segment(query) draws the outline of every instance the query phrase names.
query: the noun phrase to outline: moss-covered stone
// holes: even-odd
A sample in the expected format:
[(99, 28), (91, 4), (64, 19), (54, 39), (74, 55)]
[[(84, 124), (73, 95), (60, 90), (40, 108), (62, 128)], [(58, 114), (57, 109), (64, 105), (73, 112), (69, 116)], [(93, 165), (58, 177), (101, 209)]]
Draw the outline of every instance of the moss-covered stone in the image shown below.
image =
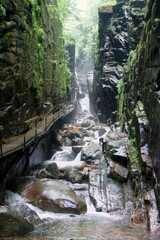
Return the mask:
[[(0, 110), (0, 125), (21, 122), (34, 116), (44, 113), (49, 110), (43, 107), (44, 102), (49, 101), (54, 105), (65, 102), (70, 92), (70, 76), (66, 60), (66, 54), (62, 31), (62, 26), (59, 15), (57, 0), (53, 0), (51, 5), (50, 0), (45, 1), (43, 0), (5, 0), (7, 1), (0, 0), (0, 84), (0, 99), (1, 103)], [(18, 94), (22, 95), (21, 100), (21, 108), (16, 103), (15, 98)], [(8, 90), (9, 94), (6, 96), (6, 85), (11, 86)], [(11, 106), (9, 113), (8, 111), (8, 106)], [(6, 119), (6, 113), (9, 118)]]
[[(160, 181), (160, 152), (159, 148), (160, 140), (160, 133), (159, 129), (160, 125), (160, 98), (159, 100), (160, 92), (160, 85), (159, 81), (160, 75), (160, 37), (159, 39), (160, 31), (160, 1), (156, 0), (148, 0), (145, 12), (146, 12), (146, 17), (140, 42), (135, 51), (131, 53), (123, 73), (123, 77), (122, 84), (119, 91), (119, 111), (120, 119), (124, 119), (127, 123), (130, 142), (135, 140), (134, 145), (132, 148), (136, 154), (133, 160), (137, 161), (139, 168), (139, 172), (136, 172), (135, 176), (132, 176), (133, 181), (138, 183), (139, 192), (136, 190), (141, 196), (150, 189), (155, 189), (159, 211), (160, 211), (160, 191), (159, 187)], [(133, 169), (132, 165), (133, 159), (130, 158), (131, 171)], [(134, 134), (132, 133), (134, 128)], [(142, 175), (139, 175), (140, 171)]]

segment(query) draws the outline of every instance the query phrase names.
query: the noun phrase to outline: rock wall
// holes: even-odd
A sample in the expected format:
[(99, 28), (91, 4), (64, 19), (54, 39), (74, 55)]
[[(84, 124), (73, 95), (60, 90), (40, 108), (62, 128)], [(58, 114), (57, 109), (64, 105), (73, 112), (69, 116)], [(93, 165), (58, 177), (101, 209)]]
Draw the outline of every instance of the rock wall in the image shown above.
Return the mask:
[[(0, 125), (16, 124), (33, 117), (47, 112), (49, 108), (57, 104), (62, 103), (66, 100), (67, 94), (70, 94), (70, 78), (66, 64), (66, 60), (63, 35), (62, 34), (62, 26), (59, 15), (57, 3), (57, 0), (4, 0), (0, 0)], [(21, 133), (23, 129), (17, 127), (12, 133), (9, 129), (1, 132), (4, 137)]]
[(159, 146), (160, 142), (160, 103), (159, 99), (160, 93), (160, 19), (160, 0), (148, 0), (145, 12), (145, 20), (141, 40), (135, 51), (131, 52), (130, 56), (127, 63), (124, 68), (123, 77), (119, 90), (119, 116), (122, 126), (128, 133), (130, 139), (129, 142), (129, 151), (130, 169), (132, 181), (136, 194), (136, 200), (139, 205), (139, 209), (144, 209), (143, 207), (147, 208), (148, 224), (151, 231), (160, 231), (159, 221), (160, 203), (160, 150)]
[(117, 94), (117, 85), (120, 80), (122, 76), (123, 68), (124, 63), (127, 61), (128, 55), (131, 50), (135, 48), (140, 38), (140, 35), (142, 28), (144, 1), (140, 0), (138, 1), (130, 1), (130, 5), (128, 1), (119, 1), (120, 3), (114, 6), (102, 7), (99, 10), (99, 44), (98, 48), (99, 50), (96, 59), (94, 78), (93, 91), (93, 104), (95, 107), (95, 111), (99, 113), (99, 117), (100, 121), (105, 122), (109, 119), (113, 122), (117, 121), (116, 120), (117, 102), (116, 98)]

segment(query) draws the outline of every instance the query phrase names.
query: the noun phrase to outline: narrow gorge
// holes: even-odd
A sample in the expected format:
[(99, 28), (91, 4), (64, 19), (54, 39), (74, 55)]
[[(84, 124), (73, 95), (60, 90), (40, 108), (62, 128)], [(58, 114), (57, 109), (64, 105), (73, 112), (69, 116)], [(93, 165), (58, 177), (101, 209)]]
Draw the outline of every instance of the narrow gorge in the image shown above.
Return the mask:
[(56, 0), (0, 0), (0, 239), (57, 240), (116, 240), (147, 239), (158, 240), (160, 236), (160, 178), (159, 123), (160, 33), (160, 4), (159, 0)]

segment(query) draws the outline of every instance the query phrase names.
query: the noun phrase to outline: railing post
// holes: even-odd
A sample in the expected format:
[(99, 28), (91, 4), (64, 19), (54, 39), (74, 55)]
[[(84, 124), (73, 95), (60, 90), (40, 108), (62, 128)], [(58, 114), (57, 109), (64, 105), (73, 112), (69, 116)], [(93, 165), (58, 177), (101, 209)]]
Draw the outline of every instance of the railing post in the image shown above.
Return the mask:
[(2, 144), (2, 142), (0, 146), (1, 156), (3, 156), (3, 153)]
[(24, 148), (26, 145), (26, 137), (24, 135)]
[(37, 137), (37, 120), (36, 120), (35, 133), (35, 140)]
[(2, 146), (2, 140), (1, 142), (2, 138), (1, 129), (0, 130), (0, 149), (1, 157), (3, 154), (3, 152), (2, 149), (3, 151)]
[(46, 128), (47, 118), (45, 115), (45, 131), (46, 133)]

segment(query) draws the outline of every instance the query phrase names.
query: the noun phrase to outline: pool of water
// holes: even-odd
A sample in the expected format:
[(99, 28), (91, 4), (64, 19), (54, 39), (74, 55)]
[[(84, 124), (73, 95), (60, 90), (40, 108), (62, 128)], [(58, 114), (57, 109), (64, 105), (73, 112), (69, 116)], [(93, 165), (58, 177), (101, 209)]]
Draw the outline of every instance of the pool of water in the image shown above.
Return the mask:
[(55, 219), (45, 224), (41, 227), (36, 230), (30, 235), (21, 237), (5, 238), (5, 240), (9, 239), (20, 240), (24, 239), (27, 240), (145, 240), (149, 239), (152, 240), (156, 240), (160, 239), (160, 236), (155, 235), (148, 232), (145, 228), (137, 226), (137, 225), (129, 223), (128, 219), (121, 216), (111, 215), (104, 213), (94, 213), (92, 214), (87, 214), (79, 216), (75, 215), (71, 215), (59, 214), (55, 215)]

